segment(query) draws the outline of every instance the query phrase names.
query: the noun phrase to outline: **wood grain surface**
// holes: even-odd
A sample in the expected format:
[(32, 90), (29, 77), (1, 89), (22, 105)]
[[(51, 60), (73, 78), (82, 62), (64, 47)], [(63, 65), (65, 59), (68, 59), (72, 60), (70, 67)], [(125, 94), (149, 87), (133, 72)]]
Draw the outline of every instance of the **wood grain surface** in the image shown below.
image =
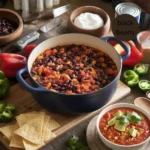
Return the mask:
[[(126, 86), (126, 85), (119, 81), (117, 89), (114, 95), (108, 104), (105, 105), (105, 106), (94, 112), (88, 113), (83, 115), (75, 116), (69, 116), (71, 115), (66, 116), (58, 113), (50, 112), (49, 111), (49, 115), (53, 118), (59, 123), (61, 127), (53, 132), (56, 134), (56, 138), (64, 133), (70, 129), (91, 117), (97, 114), (107, 105), (108, 105), (109, 105), (118, 101), (122, 98), (130, 93), (130, 88)], [(5, 100), (5, 102), (14, 104), (17, 108), (17, 112), (16, 115), (27, 112), (36, 111), (41, 111), (43, 108), (33, 99), (32, 95), (23, 88), (20, 84), (17, 84), (12, 87), (11, 86), (9, 97), (8, 96)], [(3, 135), (1, 133), (0, 137), (0, 141), (10, 150), (17, 150), (19, 149), (9, 147), (9, 143)], [(6, 124), (1, 124), (0, 126), (4, 126)]]

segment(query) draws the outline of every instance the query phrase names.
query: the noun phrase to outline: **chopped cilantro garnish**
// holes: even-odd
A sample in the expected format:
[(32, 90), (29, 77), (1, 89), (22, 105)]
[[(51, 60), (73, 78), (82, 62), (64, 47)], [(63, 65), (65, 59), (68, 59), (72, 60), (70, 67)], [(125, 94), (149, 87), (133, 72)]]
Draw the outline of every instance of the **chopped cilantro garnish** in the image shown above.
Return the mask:
[(132, 114), (126, 113), (125, 113), (116, 119), (119, 120), (121, 125), (129, 125), (130, 123), (130, 122), (139, 124), (141, 122), (142, 118), (142, 116), (141, 116), (135, 112), (132, 112)]
[(123, 114), (123, 115), (117, 118), (117, 120), (119, 120), (121, 125), (129, 125), (130, 122), (129, 121), (128, 117)]
[(69, 146), (68, 146), (67, 150), (89, 150), (89, 148), (86, 143), (80, 140), (77, 136), (73, 135), (73, 137), (69, 138), (67, 142)]
[(139, 124), (141, 122), (142, 118), (142, 116), (141, 116), (135, 112), (132, 112), (131, 117), (130, 118), (131, 122)]

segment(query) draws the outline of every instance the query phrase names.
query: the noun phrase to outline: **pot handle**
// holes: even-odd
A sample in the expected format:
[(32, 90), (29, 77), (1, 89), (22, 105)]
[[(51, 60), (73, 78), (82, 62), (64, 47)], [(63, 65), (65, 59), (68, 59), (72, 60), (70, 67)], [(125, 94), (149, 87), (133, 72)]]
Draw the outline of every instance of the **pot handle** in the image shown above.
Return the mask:
[(17, 73), (16, 77), (18, 81), (26, 90), (30, 92), (42, 91), (44, 90), (40, 87), (35, 88), (31, 86), (23, 79), (22, 74), (27, 73), (27, 72), (26, 68), (21, 68), (23, 69), (20, 69)]
[(122, 55), (121, 56), (122, 60), (124, 61), (129, 57), (131, 52), (130, 50), (131, 49), (127, 47), (129, 46), (125, 46), (127, 45), (122, 41), (119, 40), (112, 36), (108, 36), (106, 37), (102, 37), (101, 39), (107, 42), (112, 40), (117, 42), (122, 46), (126, 53)]

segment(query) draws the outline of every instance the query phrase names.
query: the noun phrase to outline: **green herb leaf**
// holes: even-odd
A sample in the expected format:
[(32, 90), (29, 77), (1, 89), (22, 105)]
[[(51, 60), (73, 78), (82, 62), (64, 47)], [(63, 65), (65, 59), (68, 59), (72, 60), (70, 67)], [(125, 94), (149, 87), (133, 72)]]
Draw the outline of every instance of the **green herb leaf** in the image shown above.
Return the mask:
[(121, 125), (129, 125), (129, 123), (130, 123), (127, 115), (125, 116), (126, 115), (122, 115), (116, 119), (119, 120)]
[(142, 118), (142, 116), (141, 116), (135, 112), (132, 113), (130, 118), (133, 123), (135, 123), (139, 124), (141, 122)]
[(67, 140), (67, 142), (69, 146), (67, 149), (68, 150), (89, 150), (89, 148), (86, 143), (85, 143), (78, 138), (77, 136), (75, 136), (71, 137), (71, 138)]

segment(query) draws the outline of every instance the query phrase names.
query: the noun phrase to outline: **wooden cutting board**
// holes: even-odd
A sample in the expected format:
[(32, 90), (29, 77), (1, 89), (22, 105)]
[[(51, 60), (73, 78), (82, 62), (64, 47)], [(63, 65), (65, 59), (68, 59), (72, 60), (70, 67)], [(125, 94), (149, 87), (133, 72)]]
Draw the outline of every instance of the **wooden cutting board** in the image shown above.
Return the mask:
[[(120, 81), (119, 82), (118, 87), (116, 91), (116, 92), (112, 98), (109, 103), (100, 109), (96, 111), (82, 115), (78, 116), (67, 116), (56, 113), (54, 113), (50, 112), (51, 116), (61, 125), (61, 127), (53, 132), (57, 135), (56, 138), (68, 130), (79, 124), (89, 118), (96, 115), (105, 107), (110, 104), (114, 103), (118, 101), (122, 98), (130, 93), (130, 88)], [(20, 84), (16, 84), (15, 86), (11, 87), (9, 97), (7, 97), (5, 101), (13, 104), (17, 107), (17, 111), (16, 115), (26, 112), (35, 111), (39, 111), (43, 109), (32, 97), (32, 95), (23, 88)], [(9, 150), (20, 150), (18, 149), (9, 147), (9, 143), (6, 139), (1, 133), (0, 135), (0, 140), (8, 149)], [(4, 124), (0, 124), (0, 126), (4, 126)]]

